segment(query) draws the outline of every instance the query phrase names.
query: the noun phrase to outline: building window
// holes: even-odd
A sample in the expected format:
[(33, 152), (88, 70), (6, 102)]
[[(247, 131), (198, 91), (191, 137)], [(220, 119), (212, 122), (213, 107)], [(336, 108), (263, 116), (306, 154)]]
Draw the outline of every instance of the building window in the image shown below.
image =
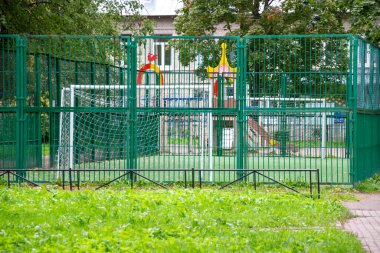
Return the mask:
[(155, 47), (155, 54), (157, 54), (157, 65), (160, 66), (169, 66), (171, 65), (172, 51), (171, 47), (168, 44), (168, 39), (164, 38), (162, 39), (156, 39), (154, 43)]
[(225, 93), (227, 98), (234, 98), (234, 88), (233, 86), (229, 86), (227, 87), (226, 88)]

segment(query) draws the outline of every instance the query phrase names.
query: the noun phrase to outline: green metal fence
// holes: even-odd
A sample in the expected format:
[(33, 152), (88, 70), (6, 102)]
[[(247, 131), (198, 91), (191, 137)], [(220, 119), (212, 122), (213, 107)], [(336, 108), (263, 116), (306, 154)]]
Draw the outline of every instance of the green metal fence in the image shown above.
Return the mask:
[(356, 47), (354, 53), (354, 77), (354, 95), (356, 99), (353, 106), (354, 119), (357, 130), (354, 137), (355, 144), (354, 155), (358, 158), (354, 160), (354, 182), (362, 180), (380, 171), (380, 50), (374, 45), (359, 39), (355, 39), (354, 42)]
[[(51, 181), (61, 179), (69, 169), (80, 170), (73, 175), (73, 180), (88, 181), (110, 180), (122, 174), (128, 169), (145, 170), (142, 175), (157, 181), (184, 181), (185, 174), (174, 169), (197, 169), (203, 181), (218, 182), (231, 181), (244, 174), (242, 169), (285, 170), (265, 174), (280, 180), (309, 180), (306, 172), (290, 172), (285, 169), (319, 169), (321, 182), (337, 184), (352, 184), (380, 171), (380, 69), (380, 50), (357, 36), (349, 35), (300, 35), (228, 37), (141, 36), (132, 39), (127, 37), (87, 36), (35, 36), (1, 35), (0, 41), (0, 170), (26, 169), (17, 173), (33, 181)], [(238, 172), (220, 172), (221, 169), (237, 170)], [(267, 182), (263, 176), (255, 180)]]

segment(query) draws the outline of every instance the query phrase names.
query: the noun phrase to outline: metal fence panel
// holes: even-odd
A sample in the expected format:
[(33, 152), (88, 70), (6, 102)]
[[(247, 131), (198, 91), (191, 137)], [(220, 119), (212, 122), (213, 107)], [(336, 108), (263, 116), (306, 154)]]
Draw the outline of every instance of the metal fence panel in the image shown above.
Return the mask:
[[(349, 76), (351, 71), (350, 66), (350, 36), (314, 36), (249, 36), (245, 38), (247, 55), (246, 74), (247, 85), (246, 122), (247, 133), (246, 137), (248, 164), (258, 169), (320, 169), (321, 181), (328, 183), (350, 183), (350, 163), (351, 155), (350, 144), (349, 99)], [(284, 180), (306, 180), (306, 173), (297, 175), (286, 172), (278, 173), (278, 177)]]
[(379, 132), (380, 126), (380, 49), (362, 39), (357, 39), (356, 53), (357, 57), (355, 60), (356, 74), (356, 90), (357, 106), (355, 123), (356, 122), (355, 142), (356, 155), (354, 181), (355, 182), (365, 179), (380, 171), (380, 136)]
[[(0, 170), (25, 169), (20, 175), (30, 180), (47, 182), (69, 177), (68, 170), (84, 170), (70, 175), (74, 181), (102, 181), (115, 179), (129, 169), (145, 170), (142, 175), (156, 181), (181, 181), (191, 176), (188, 172), (172, 171), (176, 169), (202, 170), (196, 178), (211, 182), (225, 182), (235, 180), (246, 172), (221, 172), (217, 170), (272, 169), (285, 170), (266, 174), (282, 181), (309, 181), (307, 173), (285, 171), (289, 169), (319, 169), (322, 183), (349, 184), (363, 179), (380, 170), (379, 151), (380, 84), (379, 49), (353, 35), (293, 35), (230, 37), (142, 36), (133, 38), (100, 36), (57, 36), (37, 35), (31, 36), (1, 35), (0, 43)], [(258, 176), (256, 182), (269, 182), (265, 177)], [(245, 180), (253, 181), (251, 176)]]

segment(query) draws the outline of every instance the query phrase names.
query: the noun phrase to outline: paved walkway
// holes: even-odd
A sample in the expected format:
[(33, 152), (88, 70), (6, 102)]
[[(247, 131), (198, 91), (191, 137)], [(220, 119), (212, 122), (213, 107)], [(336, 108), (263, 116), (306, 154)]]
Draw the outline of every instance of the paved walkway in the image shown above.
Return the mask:
[(353, 233), (358, 236), (362, 243), (365, 249), (369, 252), (376, 253), (380, 253), (380, 194), (357, 194), (360, 200), (355, 202), (344, 202), (343, 205), (350, 209), (354, 217), (346, 222), (343, 226), (344, 229)]

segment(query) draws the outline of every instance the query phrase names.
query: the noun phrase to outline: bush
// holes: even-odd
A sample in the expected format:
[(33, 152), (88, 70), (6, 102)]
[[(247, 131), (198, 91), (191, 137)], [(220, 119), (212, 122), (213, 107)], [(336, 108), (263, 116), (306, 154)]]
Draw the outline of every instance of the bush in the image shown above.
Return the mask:
[(322, 136), (322, 132), (320, 128), (315, 128), (314, 130), (313, 128), (312, 138), (318, 140), (320, 140)]
[(288, 141), (290, 139), (290, 135), (289, 131), (275, 131), (273, 134), (273, 139), (277, 140), (275, 141), (280, 141), (282, 137), (285, 141)]
[(367, 193), (378, 192), (380, 191), (380, 174), (375, 174), (370, 178), (362, 181), (355, 185), (355, 189), (359, 190), (358, 191)]

